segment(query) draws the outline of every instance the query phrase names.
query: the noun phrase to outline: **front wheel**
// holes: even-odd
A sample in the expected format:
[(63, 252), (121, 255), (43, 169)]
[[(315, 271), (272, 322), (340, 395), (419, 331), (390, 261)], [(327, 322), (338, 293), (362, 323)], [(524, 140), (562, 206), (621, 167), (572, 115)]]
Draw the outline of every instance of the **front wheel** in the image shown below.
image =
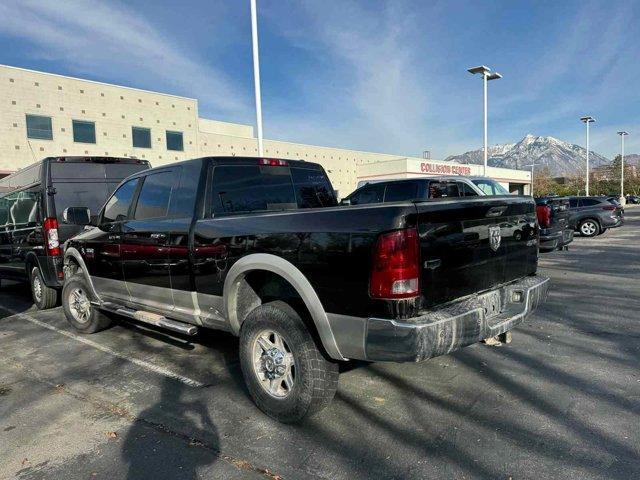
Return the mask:
[(243, 375), (251, 396), (256, 404), (263, 412), (281, 422), (286, 423), (298, 422), (318, 412), (327, 406), (334, 397), (338, 383), (338, 365), (324, 357), (303, 321), (294, 309), (284, 302), (276, 301), (258, 307), (251, 312), (242, 325), (240, 336), (240, 359)]
[(593, 237), (599, 234), (600, 230), (600, 227), (597, 221), (590, 219), (586, 219), (581, 221), (579, 226), (579, 230), (582, 236), (589, 237)]
[(30, 276), (30, 283), (33, 301), (39, 310), (44, 310), (54, 308), (57, 303), (57, 297), (58, 293), (56, 289), (47, 286), (45, 283), (40, 270), (38, 267), (33, 267)]
[(84, 333), (94, 333), (104, 329), (111, 325), (111, 319), (93, 305), (92, 306), (88, 285), (82, 274), (77, 274), (66, 281), (62, 291), (62, 305), (67, 321), (78, 331)]

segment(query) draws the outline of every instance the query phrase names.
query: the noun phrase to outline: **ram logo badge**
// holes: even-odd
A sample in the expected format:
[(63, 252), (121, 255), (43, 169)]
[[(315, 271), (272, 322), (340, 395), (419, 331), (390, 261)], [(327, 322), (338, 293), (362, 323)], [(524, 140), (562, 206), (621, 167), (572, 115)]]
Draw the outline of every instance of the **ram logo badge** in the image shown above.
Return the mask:
[(500, 226), (491, 226), (488, 228), (489, 234), (489, 243), (490, 247), (494, 252), (497, 251), (500, 246), (501, 242), (501, 230)]

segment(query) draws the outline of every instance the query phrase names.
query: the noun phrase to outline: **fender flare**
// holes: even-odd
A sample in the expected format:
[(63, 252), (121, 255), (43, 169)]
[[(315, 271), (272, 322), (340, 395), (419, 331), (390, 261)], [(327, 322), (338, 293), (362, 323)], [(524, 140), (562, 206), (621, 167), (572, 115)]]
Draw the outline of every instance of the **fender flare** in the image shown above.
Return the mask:
[(270, 254), (257, 253), (244, 256), (232, 266), (227, 275), (224, 283), (223, 298), (225, 315), (229, 322), (232, 331), (235, 335), (239, 335), (241, 325), (237, 315), (237, 300), (239, 288), (246, 274), (252, 271), (261, 270), (272, 272), (283, 278), (290, 283), (300, 296), (310, 313), (323, 345), (330, 357), (340, 360), (346, 360), (340, 352), (326, 313), (315, 291), (307, 279), (297, 267), (281, 257)]
[[(96, 301), (101, 303), (101, 300), (94, 286), (85, 263), (79, 251), (74, 247), (68, 247), (65, 251), (64, 257), (64, 261), (65, 271), (69, 258), (72, 257), (76, 261), (82, 270), (83, 275), (91, 291), (91, 293)], [(66, 278), (66, 271), (65, 276)]]

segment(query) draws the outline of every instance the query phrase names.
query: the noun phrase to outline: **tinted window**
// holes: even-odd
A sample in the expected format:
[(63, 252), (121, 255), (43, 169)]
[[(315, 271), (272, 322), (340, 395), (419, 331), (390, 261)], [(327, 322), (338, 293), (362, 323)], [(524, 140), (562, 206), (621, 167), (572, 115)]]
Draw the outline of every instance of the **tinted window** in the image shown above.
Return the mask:
[(183, 151), (183, 136), (182, 132), (166, 131), (166, 138), (167, 150)]
[(167, 216), (167, 213), (173, 185), (175, 184), (176, 171), (168, 171), (150, 175), (144, 178), (134, 215), (134, 219), (161, 218)]
[(148, 165), (144, 163), (108, 163), (86, 162), (82, 163), (70, 162), (53, 162), (50, 167), (52, 179), (55, 180), (106, 180), (112, 182), (118, 183), (128, 176), (148, 168)]
[(414, 182), (395, 182), (387, 184), (384, 200), (386, 202), (413, 200), (417, 198), (418, 190), (418, 185)]
[(298, 208), (316, 208), (336, 205), (337, 203), (330, 183), (322, 170), (305, 168), (293, 167), (290, 169), (295, 191)]
[(34, 224), (40, 220), (39, 201), (40, 196), (39, 189), (31, 189), (24, 191), (11, 193), (0, 198), (0, 209), (4, 210), (2, 215), (4, 221), (0, 226), (14, 226), (18, 228)]
[(54, 196), (56, 213), (59, 221), (62, 221), (62, 215), (65, 209), (69, 207), (82, 207), (89, 208), (92, 215), (96, 215), (108, 197), (118, 184), (116, 183), (78, 182), (57, 182), (54, 184), (56, 192)]
[(150, 129), (146, 128), (136, 127), (132, 127), (132, 137), (133, 147), (142, 148), (151, 148), (151, 133)]
[(33, 139), (40, 139), (51, 140), (53, 139), (52, 130), (52, 122), (50, 117), (34, 115), (26, 115), (27, 137)]
[(600, 201), (596, 199), (581, 199), (580, 207), (581, 206), (585, 207), (588, 206), (592, 206), (600, 204)]
[(470, 186), (467, 184), (463, 182), (458, 182), (461, 197), (462, 196), (478, 196), (477, 192)]
[(103, 218), (103, 222), (107, 223), (126, 220), (128, 215), (128, 211), (139, 180), (137, 178), (128, 181), (121, 186), (108, 201), (105, 207)]
[(429, 186), (429, 198), (440, 198), (455, 197), (459, 197), (460, 195), (459, 187), (457, 182), (431, 182)]
[(351, 203), (355, 205), (358, 204), (362, 204), (379, 203), (383, 202), (383, 197), (385, 189), (385, 184), (372, 184), (364, 187), (351, 198)]
[(509, 195), (509, 192), (497, 182), (490, 179), (484, 179), (480, 180), (472, 180), (475, 185), (486, 195)]
[(73, 134), (74, 142), (83, 143), (96, 143), (95, 126), (95, 122), (72, 120)]
[(275, 210), (296, 209), (297, 205), (292, 183), (289, 167), (271, 166), (248, 166), (219, 166), (215, 167), (213, 176), (212, 209), (214, 213), (248, 212), (264, 210)]
[(572, 198), (570, 199), (569, 200), (569, 204), (570, 208), (576, 208), (578, 205), (578, 199)]

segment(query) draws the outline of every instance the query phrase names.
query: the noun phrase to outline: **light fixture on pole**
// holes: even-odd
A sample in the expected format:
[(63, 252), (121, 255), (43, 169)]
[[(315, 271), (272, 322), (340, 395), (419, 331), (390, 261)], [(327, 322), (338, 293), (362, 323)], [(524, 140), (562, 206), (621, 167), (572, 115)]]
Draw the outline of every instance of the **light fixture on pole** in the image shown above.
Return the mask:
[(628, 132), (624, 131), (620, 131), (616, 133), (621, 136), (621, 181), (620, 190), (621, 202), (624, 198), (624, 142), (625, 138), (628, 134)]
[(258, 153), (261, 158), (264, 154), (263, 147), (262, 114), (261, 100), (260, 79), (259, 54), (258, 42), (257, 19), (257, 15), (256, 0), (250, 0), (251, 12), (252, 42), (253, 60), (254, 80), (256, 111), (257, 122), (258, 148)]
[(533, 163), (530, 165), (526, 165), (523, 167), (531, 167), (531, 196), (535, 195), (534, 194), (534, 168), (536, 165), (537, 164)]
[(586, 124), (586, 181), (585, 192), (586, 196), (589, 196), (589, 176), (590, 178), (589, 171), (589, 124), (595, 122), (595, 118), (589, 116), (585, 116), (580, 118), (581, 121)]
[(472, 74), (481, 74), (483, 79), (484, 109), (484, 149), (483, 176), (487, 176), (488, 148), (488, 95), (487, 84), (489, 80), (494, 80), (502, 78), (502, 75), (496, 72), (493, 72), (487, 67), (485, 65), (474, 67), (468, 69), (468, 72)]

